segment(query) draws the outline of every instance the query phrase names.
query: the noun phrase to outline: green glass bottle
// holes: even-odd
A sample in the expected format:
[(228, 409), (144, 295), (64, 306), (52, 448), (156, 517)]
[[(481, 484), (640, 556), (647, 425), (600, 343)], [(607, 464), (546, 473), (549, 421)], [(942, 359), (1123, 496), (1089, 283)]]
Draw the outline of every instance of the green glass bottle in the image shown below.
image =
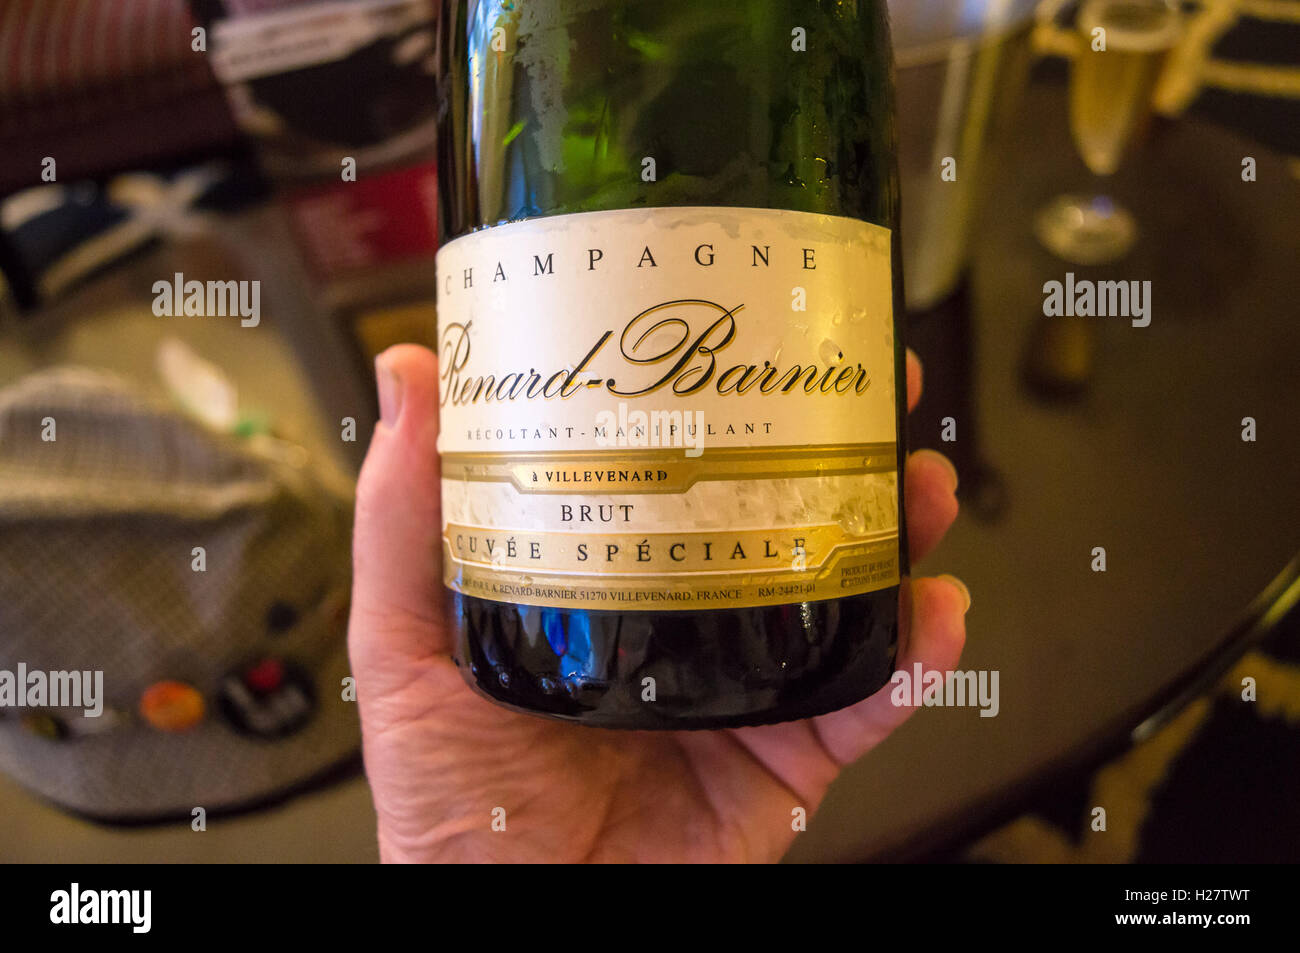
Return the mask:
[(894, 667), (901, 579), (907, 571), (902, 515), (904, 352), (893, 312), (902, 299), (891, 57), (885, 1), (756, 0), (703, 4), (681, 0), (444, 0), (439, 25), (439, 210), (442, 244), (437, 261), (444, 572), (458, 665), (479, 693), (522, 711), (619, 728), (712, 728), (799, 719), (850, 705), (885, 685)]

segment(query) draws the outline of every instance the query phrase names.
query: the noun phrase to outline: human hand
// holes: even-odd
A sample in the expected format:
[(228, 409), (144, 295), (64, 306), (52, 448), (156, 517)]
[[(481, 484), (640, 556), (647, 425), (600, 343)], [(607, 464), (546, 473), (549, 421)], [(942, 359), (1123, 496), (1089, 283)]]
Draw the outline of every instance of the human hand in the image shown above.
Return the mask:
[[(812, 815), (841, 768), (871, 750), (910, 715), (912, 708), (892, 704), (889, 687), (846, 709), (798, 722), (718, 731), (634, 732), (603, 730), (525, 715), (494, 705), (472, 692), (451, 659), (452, 637), (446, 626), (440, 561), (439, 462), (436, 450), (438, 393), (436, 358), (426, 348), (399, 344), (377, 359), (382, 419), (376, 428), (358, 484), (349, 647), (362, 724), (365, 766), (375, 803), (381, 859), (389, 862), (722, 862), (779, 860), (796, 836), (790, 820), (796, 806)], [(905, 581), (897, 666), (944, 671), (955, 668), (964, 642), (965, 587), (950, 576)], [(908, 457), (904, 479), (909, 551), (915, 561), (935, 545), (957, 515), (956, 471), (940, 453), (922, 450)], [(908, 410), (920, 399), (921, 365), (908, 353)], [(494, 808), (505, 808), (506, 831), (492, 830)]]

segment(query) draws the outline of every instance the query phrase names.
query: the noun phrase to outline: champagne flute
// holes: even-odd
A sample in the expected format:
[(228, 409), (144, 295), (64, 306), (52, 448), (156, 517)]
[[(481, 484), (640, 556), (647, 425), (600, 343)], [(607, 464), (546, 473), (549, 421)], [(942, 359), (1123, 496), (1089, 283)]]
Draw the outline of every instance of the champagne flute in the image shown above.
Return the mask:
[[(1088, 169), (1097, 177), (1111, 176), (1118, 168), (1127, 147), (1149, 116), (1153, 94), (1169, 51), (1179, 37), (1180, 23), (1178, 11), (1169, 0), (1084, 0), (1077, 19), (1076, 49), (1071, 67), (1069, 113), (1072, 138)], [(1039, 212), (1035, 225), (1038, 237), (1048, 249), (1065, 260), (1081, 264), (1102, 264), (1120, 259), (1129, 251), (1137, 236), (1137, 225), (1131, 213), (1107, 194), (1060, 196)]]

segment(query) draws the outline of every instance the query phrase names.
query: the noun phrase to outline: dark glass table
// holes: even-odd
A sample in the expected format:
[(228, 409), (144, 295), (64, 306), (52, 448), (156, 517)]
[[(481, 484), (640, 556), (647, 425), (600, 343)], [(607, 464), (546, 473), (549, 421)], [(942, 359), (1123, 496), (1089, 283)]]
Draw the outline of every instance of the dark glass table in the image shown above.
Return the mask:
[[(1043, 81), (1031, 86), (988, 155), (988, 188), (973, 236), (968, 337), (952, 314), (921, 317), (914, 337), (926, 362), (927, 391), (914, 417), (917, 434), (938, 435), (941, 418), (956, 416), (958, 442), (942, 448), (965, 465), (963, 513), (939, 549), (916, 568), (921, 573), (955, 572), (974, 593), (962, 668), (1000, 672), (1000, 713), (986, 719), (974, 708), (924, 709), (876, 751), (847, 770), (787, 859), (844, 861), (919, 856), (989, 827), (1064, 769), (1085, 766), (1166, 716), (1234, 658), (1296, 596), (1300, 525), (1300, 172), (1262, 146), (1201, 120), (1159, 121), (1112, 181), (1095, 183), (1078, 160), (1068, 135), (1063, 86)], [(1025, 354), (1043, 317), (1044, 284), (1070, 271), (1078, 278), (1151, 281), (1152, 321), (1146, 328), (1119, 317), (1089, 318), (1095, 338), (1095, 370), (1086, 389), (1074, 399), (1046, 400), (1024, 382)], [(1032, 236), (1033, 212), (1061, 191), (1093, 191), (1100, 183), (1135, 212), (1143, 234), (1128, 261), (1083, 269), (1052, 258)], [(1241, 181), (1242, 158), (1257, 158), (1257, 182)], [(1257, 440), (1242, 441), (1244, 417), (1256, 419)], [(1105, 547), (1107, 571), (1093, 572), (1093, 550)]]

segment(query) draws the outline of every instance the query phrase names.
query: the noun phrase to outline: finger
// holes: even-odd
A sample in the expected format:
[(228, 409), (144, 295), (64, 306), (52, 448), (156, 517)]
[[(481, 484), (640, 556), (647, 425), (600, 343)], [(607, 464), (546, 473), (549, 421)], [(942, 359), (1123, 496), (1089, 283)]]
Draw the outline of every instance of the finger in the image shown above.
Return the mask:
[(923, 449), (910, 454), (905, 464), (904, 487), (909, 554), (913, 561), (921, 559), (936, 546), (957, 516), (959, 506), (956, 496), (958, 481), (955, 467), (945, 456), (935, 450)]
[(916, 407), (920, 399), (923, 385), (923, 370), (921, 360), (909, 347), (906, 351), (906, 375), (907, 405), (909, 413)]
[(432, 351), (413, 345), (398, 345), (383, 352), (376, 361), (381, 411), (358, 482), (353, 545), (354, 576), (350, 640), (354, 661), (402, 661), (448, 650), (442, 617), (443, 586), (440, 569), (440, 470), (437, 452), (437, 363)]
[[(900, 639), (897, 668), (911, 676), (916, 663), (921, 663), (922, 672), (955, 670), (965, 641), (964, 617), (970, 603), (966, 587), (953, 577), (914, 578), (904, 589), (905, 630)], [(914, 710), (909, 691), (904, 704), (895, 704), (893, 697), (895, 686), (892, 682), (867, 699), (848, 708), (814, 719), (814, 727), (827, 751), (842, 765), (854, 761), (877, 745), (908, 718)]]

